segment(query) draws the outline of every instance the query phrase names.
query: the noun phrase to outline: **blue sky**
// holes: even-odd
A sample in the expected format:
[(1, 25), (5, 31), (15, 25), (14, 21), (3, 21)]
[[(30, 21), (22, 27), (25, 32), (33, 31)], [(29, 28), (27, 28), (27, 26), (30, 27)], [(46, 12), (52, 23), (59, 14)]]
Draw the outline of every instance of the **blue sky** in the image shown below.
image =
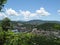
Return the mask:
[(4, 10), (5, 12), (0, 13), (0, 19), (2, 19), (6, 17), (11, 18), (9, 19), (14, 20), (19, 21), (17, 20), (21, 21), (19, 20), (25, 21), (37, 19), (40, 20), (49, 20), (60, 21), (60, 0), (8, 0), (6, 4), (5, 5)]

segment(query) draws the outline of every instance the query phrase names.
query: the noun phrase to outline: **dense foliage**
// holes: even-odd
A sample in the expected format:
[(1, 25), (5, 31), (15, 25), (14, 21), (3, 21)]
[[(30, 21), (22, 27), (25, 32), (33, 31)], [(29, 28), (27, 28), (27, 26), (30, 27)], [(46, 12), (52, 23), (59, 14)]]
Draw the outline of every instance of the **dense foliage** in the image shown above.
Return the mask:
[(46, 23), (36, 26), (36, 28), (46, 30), (60, 30), (60, 24), (54, 23)]
[(1, 23), (2, 29), (6, 31), (11, 28), (11, 22), (9, 18), (4, 18)]
[(4, 33), (2, 32), (0, 32), (0, 44), (3, 45), (60, 45), (60, 38), (52, 37), (54, 38), (50, 37), (42, 36), (30, 33), (15, 33), (11, 31), (7, 31), (6, 33), (5, 31), (5, 37), (6, 39), (4, 43), (4, 39), (3, 36), (4, 38)]
[(6, 0), (0, 0), (0, 12), (4, 6), (4, 4), (8, 1)]

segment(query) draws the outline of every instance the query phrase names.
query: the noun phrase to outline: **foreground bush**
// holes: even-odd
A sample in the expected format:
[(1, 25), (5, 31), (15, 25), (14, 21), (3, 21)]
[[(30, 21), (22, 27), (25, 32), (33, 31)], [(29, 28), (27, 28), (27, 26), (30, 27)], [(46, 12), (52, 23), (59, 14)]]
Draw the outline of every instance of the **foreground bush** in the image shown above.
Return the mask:
[[(3, 43), (3, 45), (60, 45), (60, 38), (56, 38), (56, 37), (54, 37), (52, 38), (51, 36), (49, 37), (48, 36), (43, 36), (43, 35), (41, 36), (40, 35), (32, 34), (32, 33), (14, 33), (14, 32), (9, 31), (4, 33), (4, 32), (0, 32), (0, 43), (2, 39), (2, 43)], [(4, 40), (4, 35), (5, 35), (5, 40)], [(5, 42), (4, 41), (5, 41)], [(2, 45), (2, 44), (1, 45)]]
[(18, 33), (18, 34), (8, 31), (10, 32), (7, 32), (6, 36), (6, 40), (5, 45), (60, 45), (60, 39), (59, 38), (55, 38), (43, 36), (38, 35), (30, 33)]

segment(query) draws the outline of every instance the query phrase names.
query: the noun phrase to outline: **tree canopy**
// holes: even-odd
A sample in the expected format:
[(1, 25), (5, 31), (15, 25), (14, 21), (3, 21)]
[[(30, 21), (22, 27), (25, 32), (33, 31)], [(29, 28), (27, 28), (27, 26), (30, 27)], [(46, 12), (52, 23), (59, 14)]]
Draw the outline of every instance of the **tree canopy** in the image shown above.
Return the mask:
[(12, 21), (8, 18), (4, 18), (2, 21), (1, 26), (2, 24), (2, 29), (6, 31), (10, 28), (11, 24), (10, 22)]
[(0, 0), (0, 12), (4, 6), (4, 4), (8, 1), (6, 0)]

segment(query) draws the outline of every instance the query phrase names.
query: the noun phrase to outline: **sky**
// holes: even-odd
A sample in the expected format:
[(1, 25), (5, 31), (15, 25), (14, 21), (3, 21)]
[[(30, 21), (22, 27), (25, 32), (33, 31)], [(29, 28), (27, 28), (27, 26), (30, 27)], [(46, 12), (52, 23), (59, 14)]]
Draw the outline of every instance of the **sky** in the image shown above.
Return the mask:
[(8, 0), (6, 4), (5, 5), (4, 10), (3, 8), (4, 12), (0, 12), (0, 19), (2, 19), (6, 17), (10, 18), (11, 20), (18, 21), (23, 21), (36, 20), (43, 20), (56, 21), (60, 21), (60, 0)]

